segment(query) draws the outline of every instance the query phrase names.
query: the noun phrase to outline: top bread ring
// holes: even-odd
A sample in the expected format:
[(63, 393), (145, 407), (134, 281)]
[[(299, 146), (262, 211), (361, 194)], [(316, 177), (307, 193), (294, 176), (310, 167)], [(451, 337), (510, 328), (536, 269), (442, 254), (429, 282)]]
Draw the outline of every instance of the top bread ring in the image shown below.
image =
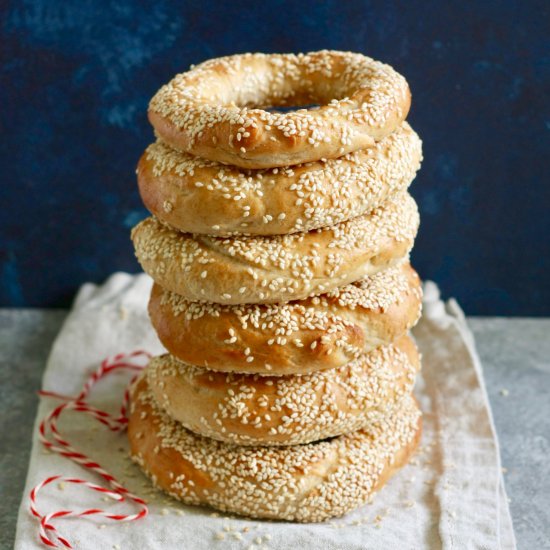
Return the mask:
[(406, 121), (394, 132), (373, 147), (345, 155), (337, 159), (313, 162), (296, 166), (261, 170), (244, 170), (231, 166), (227, 166), (174, 150), (160, 141), (149, 146), (139, 162), (137, 173), (140, 194), (145, 205), (154, 216), (182, 232), (224, 236), (234, 234), (269, 235), (295, 233), (331, 226), (371, 211), (393, 196), (407, 189), (419, 168), (422, 157), (421, 141)]
[[(156, 93), (149, 105), (149, 120), (162, 140), (179, 150), (211, 160), (246, 168), (262, 168), (291, 165), (327, 158), (333, 158), (368, 147), (393, 132), (406, 118), (410, 105), (410, 92), (406, 80), (389, 66), (357, 53), (324, 50), (305, 54), (242, 54), (209, 60), (178, 75)], [(288, 106), (306, 106), (321, 105), (315, 108), (284, 112), (272, 112), (264, 109)]]

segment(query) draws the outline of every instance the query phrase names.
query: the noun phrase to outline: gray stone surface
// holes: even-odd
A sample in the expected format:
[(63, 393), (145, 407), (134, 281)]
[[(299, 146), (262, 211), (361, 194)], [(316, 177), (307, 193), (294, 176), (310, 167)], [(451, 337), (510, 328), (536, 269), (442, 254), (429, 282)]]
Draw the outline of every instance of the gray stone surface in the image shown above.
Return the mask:
[(505, 474), (505, 484), (510, 500), (511, 512), (519, 548), (529, 550), (550, 549), (550, 319), (469, 318), (469, 323), (475, 335), (477, 347), (483, 365), (487, 389), (500, 442), (502, 463), (507, 470)]
[(0, 548), (8, 550), (13, 547), (16, 519), (25, 482), (27, 466), (31, 444), (31, 437), (38, 399), (36, 392), (40, 387), (42, 375), (51, 344), (59, 330), (67, 312), (62, 310), (0, 309), (0, 503)]
[[(483, 364), (486, 383), (500, 440), (503, 465), (508, 469), (505, 478), (519, 548), (528, 550), (550, 548), (550, 319), (473, 318), (469, 319)], [(0, 546), (7, 549), (13, 546), (16, 516), (24, 485), (37, 399), (36, 394), (50, 346), (66, 315), (66, 311), (52, 310), (0, 310), (0, 437), (2, 442), (0, 454)]]

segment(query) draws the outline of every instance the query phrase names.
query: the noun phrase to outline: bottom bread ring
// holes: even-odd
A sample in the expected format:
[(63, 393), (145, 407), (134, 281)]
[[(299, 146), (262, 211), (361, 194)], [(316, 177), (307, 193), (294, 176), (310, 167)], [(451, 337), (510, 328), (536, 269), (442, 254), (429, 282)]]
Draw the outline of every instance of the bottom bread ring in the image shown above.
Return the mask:
[(222, 443), (190, 432), (158, 408), (151, 394), (145, 377), (141, 376), (132, 388), (128, 432), (132, 457), (152, 480), (155, 485), (186, 504), (207, 505), (220, 510), (250, 517), (306, 522), (318, 522), (347, 513), (368, 501), (398, 469), (406, 463), (418, 445), (421, 433), (421, 414), (412, 396), (407, 396), (399, 408), (387, 416), (381, 415), (368, 428), (349, 434), (309, 444), (283, 447), (249, 447)]
[(157, 403), (173, 418), (195, 433), (229, 443), (244, 445), (294, 445), (325, 439), (358, 430), (369, 424), (373, 415), (382, 412), (388, 413), (406, 394), (410, 394), (420, 365), (419, 354), (410, 336), (404, 336), (395, 343), (376, 349), (343, 366), (306, 375), (269, 376), (217, 372), (187, 365), (168, 355), (153, 358), (146, 370), (148, 385)]

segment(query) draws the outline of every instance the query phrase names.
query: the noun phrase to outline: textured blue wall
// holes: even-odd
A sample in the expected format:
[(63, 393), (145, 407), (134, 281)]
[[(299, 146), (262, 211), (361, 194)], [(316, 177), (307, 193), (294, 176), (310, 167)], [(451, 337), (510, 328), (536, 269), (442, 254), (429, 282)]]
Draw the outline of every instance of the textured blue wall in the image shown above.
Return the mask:
[(114, 270), (139, 271), (128, 239), (129, 228), (145, 215), (136, 190), (134, 168), (141, 151), (153, 138), (145, 116), (148, 100), (160, 85), (192, 64), (214, 56), (247, 51), (305, 51), (326, 48), (356, 50), (390, 63), (408, 78), (413, 92), (411, 122), (424, 140), (425, 162), (412, 190), (421, 207), (422, 225), (413, 258), (422, 276), (437, 280), (446, 295), (455, 295), (470, 314), (550, 315), (550, 191), (548, 169), (550, 122), (549, 101), (550, 25), (549, 2), (449, 2), (412, 0), (405, 2), (328, 1), (307, 3), (266, 0), (259, 2), (202, 2), (123, 0), (116, 1), (31, 0), (2, 4), (0, 60), (1, 171), (0, 258), (0, 305), (61, 306), (69, 304), (77, 286), (88, 279), (99, 282)]

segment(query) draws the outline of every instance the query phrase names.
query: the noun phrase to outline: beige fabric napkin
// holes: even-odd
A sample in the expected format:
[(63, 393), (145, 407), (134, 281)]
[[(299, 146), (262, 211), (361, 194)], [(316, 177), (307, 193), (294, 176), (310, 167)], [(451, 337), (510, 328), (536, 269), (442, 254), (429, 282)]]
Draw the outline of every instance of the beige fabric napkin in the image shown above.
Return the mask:
[[(56, 527), (76, 548), (95, 549), (268, 549), (422, 549), (453, 548), (514, 549), (515, 541), (501, 471), (498, 446), (474, 341), (459, 306), (452, 300), (443, 304), (434, 283), (426, 283), (424, 317), (413, 332), (423, 355), (423, 373), (417, 385), (416, 393), (424, 413), (424, 432), (420, 450), (409, 465), (396, 475), (371, 503), (344, 517), (321, 524), (297, 524), (248, 520), (215, 513), (211, 510), (184, 506), (156, 492), (128, 458), (125, 436), (109, 432), (90, 417), (69, 412), (60, 424), (60, 429), (73, 445), (97, 460), (136, 493), (147, 498), (150, 505), (150, 516), (137, 522), (122, 525), (98, 518), (55, 520)], [(146, 307), (151, 281), (146, 275), (132, 276), (118, 272), (102, 286), (84, 284), (52, 349), (43, 380), (43, 388), (66, 394), (76, 394), (88, 376), (106, 356), (139, 348), (159, 354), (162, 348), (149, 324)], [(70, 461), (45, 451), (37, 440), (35, 431), (26, 485), (19, 513), (15, 548), (19, 550), (43, 547), (37, 538), (37, 523), (28, 510), (28, 492), (47, 476), (60, 473), (99, 482), (98, 478)], [(133, 513), (133, 507), (104, 501), (101, 496), (73, 485), (50, 485), (38, 498), (38, 509), (46, 511), (100, 507), (123, 513)], [(120, 401), (126, 379), (124, 375), (115, 375), (110, 379), (100, 382), (92, 395), (92, 403), (112, 411)], [(36, 423), (58, 403), (52, 398), (41, 398)]]

